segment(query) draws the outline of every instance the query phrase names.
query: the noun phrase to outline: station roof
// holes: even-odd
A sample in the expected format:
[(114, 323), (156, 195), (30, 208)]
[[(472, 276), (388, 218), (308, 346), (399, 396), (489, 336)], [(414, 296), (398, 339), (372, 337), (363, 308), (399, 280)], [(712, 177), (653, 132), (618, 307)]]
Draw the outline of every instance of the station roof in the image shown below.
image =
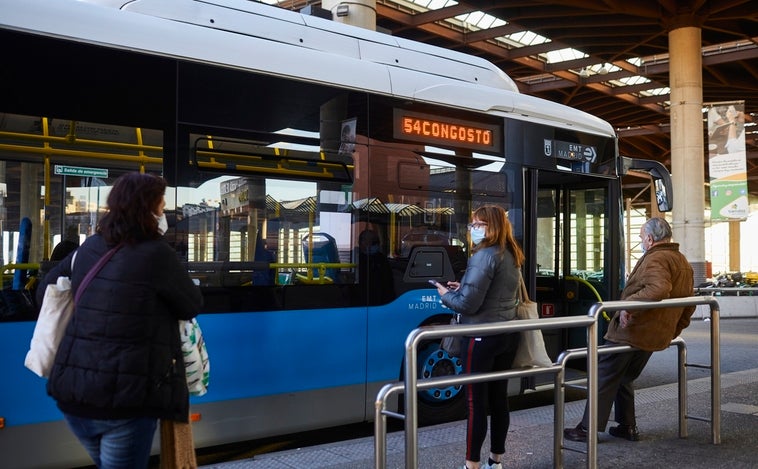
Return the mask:
[[(752, 202), (758, 201), (758, 2), (751, 0), (521, 0), (502, 2), (487, 0), (376, 0), (377, 31), (486, 58), (506, 72), (517, 84), (522, 93), (537, 96), (589, 112), (611, 123), (617, 130), (621, 155), (659, 160), (670, 168), (671, 149), (668, 32), (681, 26), (697, 26), (701, 29), (703, 70), (702, 75), (704, 104), (744, 100), (748, 182)], [(298, 10), (306, 6), (306, 0), (263, 0), (288, 9)], [(708, 157), (704, 154), (706, 181), (708, 172)], [(704, 121), (704, 147), (708, 144)]]

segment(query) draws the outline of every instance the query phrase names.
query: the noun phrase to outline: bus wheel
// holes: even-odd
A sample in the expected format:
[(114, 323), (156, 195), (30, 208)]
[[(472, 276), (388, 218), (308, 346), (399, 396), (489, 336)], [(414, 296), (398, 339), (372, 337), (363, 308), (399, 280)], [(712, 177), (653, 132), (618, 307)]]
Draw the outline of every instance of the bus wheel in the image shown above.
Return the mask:
[[(437, 387), (418, 391), (418, 417), (419, 425), (429, 425), (456, 420), (465, 418), (464, 390), (462, 384), (457, 386)], [(463, 369), (461, 358), (450, 356), (447, 351), (440, 349), (439, 342), (433, 341), (419, 347), (418, 363), (419, 379), (461, 374)]]

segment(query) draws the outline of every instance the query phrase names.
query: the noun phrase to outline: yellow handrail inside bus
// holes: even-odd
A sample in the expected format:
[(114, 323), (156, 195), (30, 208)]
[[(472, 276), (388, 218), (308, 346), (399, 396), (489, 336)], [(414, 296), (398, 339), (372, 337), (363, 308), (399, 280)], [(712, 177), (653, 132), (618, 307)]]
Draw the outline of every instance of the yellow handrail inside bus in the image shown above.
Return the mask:
[(113, 142), (102, 140), (81, 139), (74, 136), (59, 137), (55, 136), (23, 133), (18, 132), (0, 131), (0, 137), (4, 137), (19, 140), (26, 140), (48, 144), (57, 143), (69, 145), (76, 144), (114, 149), (119, 149), (137, 151), (152, 151), (161, 153), (164, 149), (159, 146), (118, 142)]
[(4, 282), (6, 277), (13, 276), (8, 272), (16, 269), (25, 270), (39, 270), (41, 264), (37, 263), (12, 263), (3, 265), (2, 269), (2, 273), (0, 275), (0, 289), (4, 288)]
[[(591, 283), (586, 280), (579, 277), (571, 276), (566, 276), (565, 279), (575, 281), (584, 285), (592, 292), (593, 292), (598, 302), (604, 301), (599, 293)], [(604, 318), (609, 321), (611, 319), (605, 311), (602, 312)]]

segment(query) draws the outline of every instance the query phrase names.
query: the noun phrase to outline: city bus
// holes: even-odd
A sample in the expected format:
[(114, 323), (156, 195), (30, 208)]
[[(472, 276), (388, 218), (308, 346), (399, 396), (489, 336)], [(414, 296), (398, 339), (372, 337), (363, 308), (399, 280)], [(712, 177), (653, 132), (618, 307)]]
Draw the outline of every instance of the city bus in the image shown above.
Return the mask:
[[(0, 454), (7, 467), (68, 467), (90, 463), (45, 389), (45, 381), (22, 366), (36, 319), (35, 282), (51, 267), (53, 250), (63, 239), (79, 242), (95, 231), (114, 179), (128, 171), (158, 174), (168, 181), (165, 210), (170, 220), (166, 237), (203, 293), (204, 303), (199, 317), (211, 362), (209, 393), (190, 399), (195, 445), (202, 447), (372, 420), (377, 390), (403, 377), (404, 341), (412, 329), (448, 322), (453, 312), (443, 307), (429, 280), (454, 280), (462, 277), (470, 250), (466, 227), (473, 209), (483, 204), (503, 205), (527, 255), (524, 276), (543, 317), (584, 314), (595, 301), (618, 299), (623, 280), (622, 175), (645, 164), (619, 157), (614, 129), (607, 122), (577, 110), (520, 93), (514, 81), (483, 59), (246, 0), (191, 0), (84, 1), (0, 0), (0, 40), (5, 46), (0, 82), (0, 240), (3, 269), (0, 321)], [(462, 389), (453, 387), (419, 392), (419, 419), (426, 424), (464, 418)], [(419, 370), (423, 377), (459, 373), (461, 363), (432, 342), (422, 345)], [(550, 356), (584, 343), (583, 331), (545, 331)], [(670, 205), (670, 177), (659, 169), (654, 176), (660, 206)]]

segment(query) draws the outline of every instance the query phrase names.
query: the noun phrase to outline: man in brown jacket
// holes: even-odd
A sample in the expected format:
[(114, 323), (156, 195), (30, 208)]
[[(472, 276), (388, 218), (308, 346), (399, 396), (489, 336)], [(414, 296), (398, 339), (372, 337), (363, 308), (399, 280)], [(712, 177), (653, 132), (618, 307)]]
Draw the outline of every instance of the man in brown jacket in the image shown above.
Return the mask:
[[(662, 350), (689, 325), (695, 306), (625, 311), (617, 311), (610, 323), (605, 339), (608, 345), (620, 344), (634, 346), (637, 350), (623, 353), (599, 355), (598, 362), (598, 430), (604, 431), (610, 416), (611, 406), (615, 404), (615, 421), (619, 424), (608, 429), (610, 435), (632, 441), (639, 441), (639, 434), (636, 424), (633, 382), (641, 373), (654, 351)], [(662, 218), (652, 218), (641, 227), (640, 236), (644, 253), (629, 276), (622, 294), (622, 300), (639, 301), (653, 301), (672, 298), (693, 296), (693, 271), (688, 261), (679, 251), (679, 244), (671, 242), (672, 231), (668, 223)], [(576, 427), (563, 430), (565, 438), (574, 441), (587, 441), (588, 412), (586, 407), (583, 418)]]

